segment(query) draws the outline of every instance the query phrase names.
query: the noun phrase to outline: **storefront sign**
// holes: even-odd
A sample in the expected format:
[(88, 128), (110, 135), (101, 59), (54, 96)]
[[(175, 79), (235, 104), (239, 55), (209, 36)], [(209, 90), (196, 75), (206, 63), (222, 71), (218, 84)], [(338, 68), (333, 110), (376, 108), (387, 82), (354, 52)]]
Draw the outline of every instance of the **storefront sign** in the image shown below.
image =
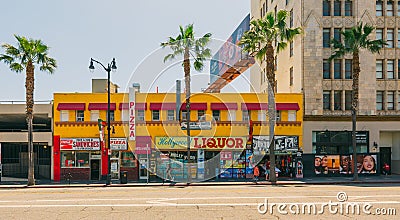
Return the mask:
[(136, 138), (135, 125), (135, 88), (131, 88), (133, 87), (129, 88), (129, 140), (133, 141)]
[(60, 149), (63, 150), (100, 150), (100, 140), (97, 138), (72, 138), (68, 139), (66, 138), (62, 138), (60, 141)]
[(113, 150), (127, 150), (127, 142), (126, 138), (111, 138), (110, 141), (110, 149)]
[[(191, 122), (189, 123), (191, 131), (192, 130), (210, 130), (211, 128), (211, 121), (205, 121), (201, 122)], [(181, 124), (181, 128), (182, 130), (186, 130), (187, 128), (187, 122), (182, 122)]]
[(151, 150), (150, 146), (146, 145), (147, 146), (140, 145), (136, 145), (135, 150), (135, 154), (145, 154), (143, 155), (151, 154), (152, 150)]
[[(190, 149), (196, 149), (219, 150), (225, 149), (231, 150), (244, 150), (246, 146), (246, 142), (247, 138), (245, 137), (191, 137), (190, 142)], [(155, 137), (155, 147), (160, 150), (172, 150), (170, 149), (179, 150), (187, 150), (187, 137)]]
[(220, 154), (220, 158), (221, 162), (223, 160), (232, 160), (232, 152), (230, 151), (221, 151)]

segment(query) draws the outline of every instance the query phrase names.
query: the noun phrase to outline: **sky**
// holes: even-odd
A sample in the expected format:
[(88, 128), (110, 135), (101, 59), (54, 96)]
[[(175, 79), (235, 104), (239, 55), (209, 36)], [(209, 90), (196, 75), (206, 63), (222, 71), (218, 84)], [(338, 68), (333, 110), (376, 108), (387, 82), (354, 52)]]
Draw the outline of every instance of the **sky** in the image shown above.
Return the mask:
[[(163, 63), (163, 58), (167, 53), (166, 49), (160, 49), (160, 43), (167, 41), (169, 36), (177, 37), (180, 25), (194, 24), (195, 35), (199, 37), (208, 32), (212, 33), (213, 38), (212, 47), (213, 52), (217, 51), (222, 42), (226, 40), (250, 11), (250, 0), (184, 0), (148, 1), (116, 0), (112, 1), (98, 0), (15, 0), (2, 2), (0, 17), (2, 22), (0, 34), (0, 44), (7, 43), (16, 45), (14, 34), (34, 39), (40, 39), (50, 47), (49, 56), (57, 60), (58, 67), (53, 75), (35, 68), (35, 90), (34, 97), (35, 101), (45, 101), (53, 99), (53, 93), (76, 92), (91, 92), (91, 78), (107, 78), (107, 72), (97, 64), (94, 72), (90, 72), (88, 68), (91, 57), (106, 65), (111, 62), (112, 58), (116, 59), (117, 71), (111, 73), (111, 81), (119, 85), (122, 93), (133, 82), (141, 83), (141, 92), (155, 92), (158, 87), (159, 92), (173, 92), (176, 79), (183, 79), (183, 69), (179, 61)], [(1, 84), (0, 89), (0, 101), (25, 101), (25, 72), (17, 73), (10, 71), (6, 64), (0, 63)], [(197, 92), (207, 87), (209, 77), (208, 72), (210, 63), (206, 63), (206, 68), (200, 73), (193, 73), (192, 82), (192, 91)], [(249, 92), (249, 87), (247, 81), (249, 74), (245, 73), (242, 77), (235, 80), (226, 91), (237, 91)], [(0, 53), (4, 53), (4, 49), (0, 48)]]

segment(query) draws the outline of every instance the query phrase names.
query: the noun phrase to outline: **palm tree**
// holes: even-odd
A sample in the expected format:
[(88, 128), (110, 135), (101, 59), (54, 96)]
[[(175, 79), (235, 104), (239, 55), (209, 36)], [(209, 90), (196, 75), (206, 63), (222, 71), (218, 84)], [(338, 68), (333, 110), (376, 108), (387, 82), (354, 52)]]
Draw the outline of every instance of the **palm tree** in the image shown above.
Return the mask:
[(211, 56), (211, 50), (206, 47), (210, 40), (211, 33), (206, 33), (203, 37), (199, 38), (195, 38), (193, 28), (193, 24), (189, 24), (184, 28), (180, 25), (180, 34), (176, 38), (170, 37), (168, 41), (160, 44), (163, 48), (168, 46), (172, 51), (172, 53), (165, 56), (164, 61), (175, 59), (178, 56), (183, 56), (183, 64), (185, 78), (186, 100), (187, 141), (187, 151), (188, 179), (188, 183), (190, 183), (191, 176), (190, 163), (190, 128), (189, 124), (190, 120), (190, 82), (191, 58), (194, 60), (193, 65), (196, 71), (201, 71), (204, 65), (204, 61)]
[(269, 130), (270, 144), (269, 148), (270, 160), (270, 181), (274, 184), (276, 183), (275, 168), (274, 135), (275, 113), (274, 93), (275, 89), (275, 62), (274, 57), (275, 53), (273, 43), (275, 42), (277, 46), (277, 53), (286, 48), (288, 42), (292, 41), (295, 37), (301, 33), (301, 28), (288, 28), (286, 22), (288, 16), (288, 12), (284, 10), (280, 10), (275, 16), (272, 12), (267, 13), (264, 19), (263, 18), (251, 21), (250, 31), (245, 32), (240, 42), (243, 47), (243, 50), (249, 53), (261, 62), (265, 57), (266, 61), (266, 74), (269, 83), (268, 88), (268, 100)]
[(14, 35), (17, 40), (17, 46), (15, 47), (9, 44), (3, 44), (2, 46), (5, 50), (5, 54), (0, 54), (0, 61), (2, 61), (9, 66), (10, 70), (14, 71), (18, 73), (25, 70), (26, 74), (25, 86), (26, 88), (26, 116), (28, 131), (28, 145), (29, 157), (28, 180), (27, 186), (35, 185), (34, 173), (33, 146), (33, 112), (34, 100), (33, 96), (34, 88), (34, 74), (35, 64), (40, 65), (39, 70), (53, 73), (57, 66), (55, 59), (49, 57), (48, 54), (49, 47), (47, 45), (43, 44), (41, 40), (28, 39), (21, 36)]
[(352, 106), (351, 110), (352, 122), (352, 138), (353, 160), (353, 180), (358, 182), (358, 174), (356, 169), (357, 165), (357, 161), (356, 159), (357, 155), (356, 140), (356, 118), (358, 105), (359, 91), (360, 57), (359, 59), (360, 51), (364, 49), (372, 53), (379, 53), (382, 47), (387, 44), (382, 39), (374, 40), (369, 39), (369, 35), (372, 33), (375, 28), (369, 25), (364, 25), (360, 23), (348, 30), (340, 33), (343, 35), (343, 42), (337, 39), (332, 39), (331, 42), (332, 49), (332, 53), (328, 60), (331, 61), (334, 59), (341, 58), (347, 54), (351, 54), (353, 58), (352, 61)]

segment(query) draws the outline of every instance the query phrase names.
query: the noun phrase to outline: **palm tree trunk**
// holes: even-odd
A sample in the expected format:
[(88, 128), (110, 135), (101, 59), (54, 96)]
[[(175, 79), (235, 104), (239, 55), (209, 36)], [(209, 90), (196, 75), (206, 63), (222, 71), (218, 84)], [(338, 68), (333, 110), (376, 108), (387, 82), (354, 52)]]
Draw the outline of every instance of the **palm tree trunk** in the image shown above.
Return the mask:
[(34, 159), (33, 154), (34, 150), (33, 139), (33, 109), (34, 101), (33, 97), (34, 85), (34, 67), (31, 61), (29, 61), (26, 68), (26, 82), (25, 88), (26, 86), (26, 117), (28, 129), (28, 156), (29, 160), (28, 167), (28, 184), (26, 185), (30, 186), (35, 185), (34, 172)]
[(191, 138), (190, 131), (190, 71), (189, 48), (185, 48), (183, 65), (184, 64), (185, 81), (186, 95), (186, 99), (187, 127), (187, 167), (188, 183), (192, 182), (191, 181), (191, 174), (190, 155), (190, 142)]
[(357, 51), (353, 53), (353, 62), (352, 60), (353, 71), (352, 82), (353, 80), (352, 89), (352, 137), (353, 159), (353, 179), (354, 181), (358, 181), (357, 159), (356, 135), (356, 120), (358, 104), (359, 92), (359, 76), (360, 70), (359, 55), (358, 51)]
[(267, 46), (266, 58), (267, 68), (267, 77), (269, 82), (268, 89), (268, 104), (269, 126), (269, 139), (270, 143), (269, 147), (270, 161), (270, 173), (269, 177), (272, 184), (276, 184), (277, 179), (276, 178), (275, 171), (275, 167), (276, 167), (274, 147), (275, 147), (274, 137), (275, 115), (275, 104), (274, 100), (275, 84), (275, 74), (274, 53), (274, 49), (271, 42)]

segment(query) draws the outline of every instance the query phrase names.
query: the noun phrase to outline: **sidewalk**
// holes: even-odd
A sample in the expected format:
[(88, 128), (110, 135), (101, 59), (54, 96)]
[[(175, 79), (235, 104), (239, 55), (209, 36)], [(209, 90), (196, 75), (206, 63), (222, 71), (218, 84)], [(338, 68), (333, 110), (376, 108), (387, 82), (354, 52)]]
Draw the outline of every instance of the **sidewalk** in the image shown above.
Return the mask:
[[(148, 183), (144, 182), (129, 182), (126, 184), (120, 184), (119, 180), (112, 181), (111, 185), (107, 186), (105, 185), (105, 181), (71, 181), (71, 183), (65, 182), (67, 181), (56, 182), (48, 180), (37, 180), (35, 186), (27, 187), (27, 179), (23, 179), (6, 177), (2, 177), (2, 181), (0, 183), (0, 189), (33, 188), (55, 188), (78, 187), (143, 187), (147, 186), (151, 187), (160, 186), (169, 187), (174, 186), (178, 187), (189, 186), (222, 186), (245, 185), (271, 185), (271, 183), (266, 181), (259, 181), (256, 183), (252, 181), (224, 181), (218, 182), (214, 181), (187, 183), (179, 182), (175, 183), (167, 182), (152, 182)], [(339, 185), (354, 184), (400, 184), (400, 175), (394, 174), (395, 175), (382, 176), (384, 175), (376, 176), (359, 176), (359, 181), (356, 182), (352, 180), (352, 177), (312, 177), (300, 179), (279, 178), (276, 185), (303, 185), (307, 184), (312, 185), (320, 185), (335, 184)]]

